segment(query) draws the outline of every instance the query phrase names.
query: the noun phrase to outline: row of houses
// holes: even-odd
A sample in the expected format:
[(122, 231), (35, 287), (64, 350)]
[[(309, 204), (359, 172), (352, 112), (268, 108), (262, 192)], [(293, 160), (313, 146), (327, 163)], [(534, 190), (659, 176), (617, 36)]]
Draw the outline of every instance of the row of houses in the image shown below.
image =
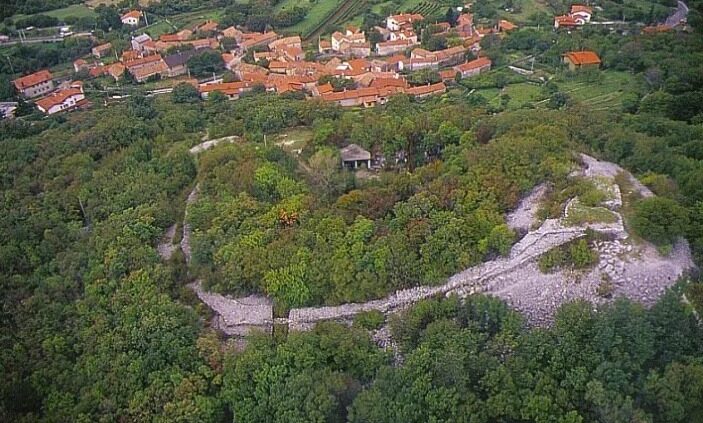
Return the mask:
[(52, 74), (47, 70), (42, 70), (13, 80), (13, 84), (17, 92), (26, 98), (33, 98), (43, 96), (34, 102), (41, 112), (48, 114), (53, 114), (62, 111), (85, 105), (86, 103), (82, 85), (80, 81), (68, 84), (68, 86), (56, 87)]

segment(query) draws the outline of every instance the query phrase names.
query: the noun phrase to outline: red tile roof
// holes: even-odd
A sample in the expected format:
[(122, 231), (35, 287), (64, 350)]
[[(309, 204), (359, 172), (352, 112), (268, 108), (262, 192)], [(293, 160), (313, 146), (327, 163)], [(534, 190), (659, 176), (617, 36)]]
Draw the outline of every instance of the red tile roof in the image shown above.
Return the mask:
[(93, 47), (94, 52), (95, 51), (100, 52), (108, 50), (112, 48), (112, 46), (110, 42)]
[(415, 87), (410, 88), (406, 90), (406, 93), (411, 95), (418, 96), (426, 95), (430, 94), (434, 94), (446, 91), (446, 85), (442, 82), (434, 84)]
[(241, 93), (244, 90), (253, 86), (248, 82), (228, 82), (230, 83), (207, 84), (198, 86), (200, 93), (208, 93), (218, 91), (228, 95), (232, 95)]
[(443, 70), (438, 73), (443, 81), (451, 79), (453, 79), (456, 77), (457, 71), (453, 69), (446, 69), (448, 70)]
[(64, 89), (51, 94), (36, 101), (36, 105), (45, 111), (48, 111), (50, 108), (63, 103), (67, 99), (75, 95), (81, 95), (83, 94), (80, 88), (70, 88)]
[(34, 86), (48, 81), (52, 79), (51, 73), (47, 70), (43, 70), (21, 77), (12, 81), (18, 90), (22, 90), (26, 88)]
[(406, 80), (401, 78), (375, 78), (371, 83), (370, 87), (377, 88), (396, 87), (407, 88), (408, 84)]
[(333, 91), (333, 88), (330, 82), (327, 83), (322, 85), (317, 86), (317, 90), (320, 95), (328, 93)]
[(130, 72), (137, 80), (142, 80), (154, 75), (165, 72), (168, 68), (165, 62), (161, 61), (152, 62), (140, 67), (131, 69)]
[(137, 58), (133, 60), (125, 61), (124, 64), (127, 69), (129, 69), (140, 66), (145, 65), (152, 63), (161, 61), (162, 59), (161, 54), (154, 54), (156, 55), (151, 55), (140, 58)]
[(139, 52), (138, 52), (134, 50), (126, 50), (122, 53), (121, 60), (124, 62), (131, 61), (139, 58)]
[(465, 72), (474, 69), (478, 69), (487, 66), (491, 66), (492, 63), (491, 60), (485, 57), (480, 57), (480, 58), (470, 61), (460, 65), (456, 66), (455, 69), (461, 72)]
[(513, 30), (517, 28), (517, 25), (516, 25), (509, 21), (505, 20), (500, 20), (499, 23), (499, 29), (503, 31), (509, 31)]
[(159, 41), (168, 42), (175, 42), (182, 41), (182, 39), (180, 35), (176, 34), (164, 34), (159, 37)]
[(601, 60), (595, 52), (591, 51), (580, 51), (578, 52), (567, 52), (564, 56), (575, 65), (579, 65), (600, 64)]
[(364, 97), (372, 98), (382, 96), (386, 96), (400, 91), (396, 88), (374, 88), (370, 87), (368, 88), (361, 88), (353, 90), (349, 90), (340, 92), (329, 92), (322, 95), (323, 100), (330, 101), (337, 101), (357, 99)]
[(211, 21), (207, 21), (197, 27), (197, 30), (203, 32), (208, 32), (217, 30), (218, 24), (217, 22)]
[(121, 20), (124, 20), (128, 18), (134, 18), (138, 19), (142, 16), (142, 12), (137, 10), (133, 10), (131, 11), (130, 11), (121, 16)]
[(591, 14), (592, 14), (592, 8), (588, 7), (589, 6), (575, 4), (571, 6), (571, 13), (584, 12)]
[(554, 19), (556, 24), (557, 22), (559, 26), (576, 26), (580, 25), (578, 23), (572, 16), (568, 15), (563, 15), (561, 16), (556, 16)]
[(106, 72), (107, 68), (104, 66), (96, 66), (98, 67), (91, 68), (89, 71), (89, 76), (94, 78), (102, 75)]
[(389, 18), (394, 20), (400, 25), (414, 22), (424, 20), (424, 16), (420, 14), (408, 13), (400, 13), (402, 14), (388, 16)]

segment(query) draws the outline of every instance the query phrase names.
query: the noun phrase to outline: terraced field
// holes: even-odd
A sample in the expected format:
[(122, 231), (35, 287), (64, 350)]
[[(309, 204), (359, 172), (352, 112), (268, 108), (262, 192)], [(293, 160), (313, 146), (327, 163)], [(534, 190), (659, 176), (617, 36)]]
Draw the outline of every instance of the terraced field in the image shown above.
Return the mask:
[[(304, 20), (290, 27), (282, 29), (282, 32), (290, 34), (298, 34), (305, 38), (309, 38), (311, 33), (317, 29), (321, 22), (325, 22), (343, 6), (345, 2), (344, 0), (319, 0), (311, 6)], [(276, 6), (278, 10), (295, 6), (301, 4), (300, 0), (284, 0)]]
[(413, 13), (417, 13), (421, 14), (427, 18), (435, 18), (445, 13), (448, 6), (443, 4), (442, 2), (434, 1), (429, 1), (425, 0), (420, 3), (414, 8), (412, 10)]
[(302, 34), (303, 39), (306, 40), (313, 39), (325, 32), (328, 27), (335, 25), (341, 25), (350, 20), (354, 16), (362, 11), (366, 6), (366, 0), (344, 0), (340, 6), (315, 26), (312, 29), (309, 33)]

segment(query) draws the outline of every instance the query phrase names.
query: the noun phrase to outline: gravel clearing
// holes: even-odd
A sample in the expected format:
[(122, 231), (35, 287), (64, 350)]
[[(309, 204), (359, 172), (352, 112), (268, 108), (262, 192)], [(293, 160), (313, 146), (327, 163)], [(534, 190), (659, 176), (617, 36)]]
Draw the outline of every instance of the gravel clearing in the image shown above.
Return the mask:
[(209, 140), (201, 143), (191, 148), (189, 151), (192, 154), (197, 154), (212, 148), (216, 146), (221, 143), (233, 143), (240, 138), (237, 136), (227, 136), (229, 137), (218, 138), (220, 139)]
[(548, 184), (542, 183), (537, 186), (525, 197), (521, 200), (515, 210), (506, 216), (506, 222), (509, 227), (517, 232), (524, 233), (530, 230), (536, 221), (536, 215), (539, 209), (541, 202), (548, 190)]
[(176, 249), (179, 248), (178, 245), (173, 245), (173, 240), (175, 236), (176, 228), (177, 224), (174, 224), (169, 227), (160, 241), (157, 248), (159, 254), (162, 260), (167, 261), (169, 260)]

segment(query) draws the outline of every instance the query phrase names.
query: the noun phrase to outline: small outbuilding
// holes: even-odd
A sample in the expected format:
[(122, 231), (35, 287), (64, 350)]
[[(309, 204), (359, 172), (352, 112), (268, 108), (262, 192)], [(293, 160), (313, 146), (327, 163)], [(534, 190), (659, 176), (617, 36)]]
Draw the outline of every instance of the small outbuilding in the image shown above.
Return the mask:
[(342, 162), (342, 167), (350, 169), (355, 169), (365, 165), (367, 169), (371, 167), (371, 153), (358, 145), (354, 144), (351, 144), (341, 149), (340, 154)]
[(568, 65), (569, 69), (573, 71), (580, 69), (591, 68), (599, 68), (601, 64), (601, 60), (597, 54), (592, 51), (580, 51), (576, 52), (569, 52), (563, 55), (563, 62)]

